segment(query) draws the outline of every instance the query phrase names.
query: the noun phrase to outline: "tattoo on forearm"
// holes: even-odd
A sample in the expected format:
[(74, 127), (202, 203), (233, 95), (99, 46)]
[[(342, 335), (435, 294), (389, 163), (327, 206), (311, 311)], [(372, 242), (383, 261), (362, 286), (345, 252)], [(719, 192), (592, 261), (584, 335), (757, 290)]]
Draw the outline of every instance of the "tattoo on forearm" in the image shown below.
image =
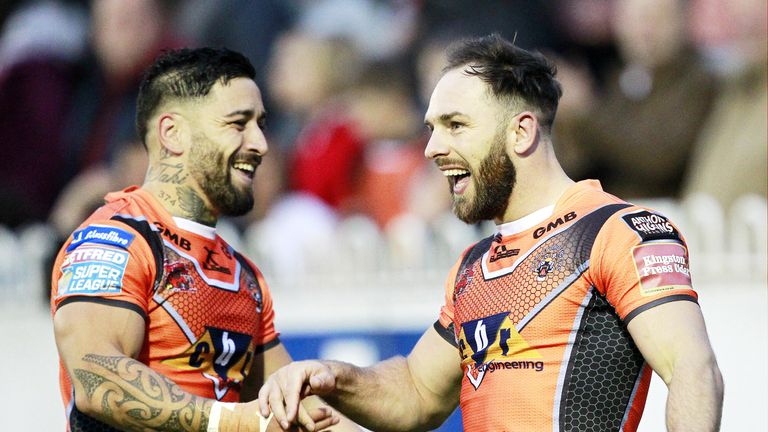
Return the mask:
[(148, 178), (151, 181), (156, 181), (176, 185), (182, 184), (188, 177), (189, 173), (185, 172), (184, 164), (180, 163), (180, 162), (172, 164), (171, 163), (159, 162), (158, 164), (150, 168)]
[(99, 419), (122, 429), (133, 431), (155, 430), (166, 431), (206, 431), (208, 422), (208, 412), (213, 401), (183, 392), (174, 382), (137, 361), (127, 357), (88, 354), (82, 358), (93, 366), (88, 369), (74, 369), (74, 376), (83, 387), (86, 395), (92, 405), (100, 407)]
[(176, 188), (180, 211), (184, 212), (183, 217), (209, 225), (215, 224), (216, 218), (209, 208), (207, 208), (204, 202), (192, 188), (180, 186)]

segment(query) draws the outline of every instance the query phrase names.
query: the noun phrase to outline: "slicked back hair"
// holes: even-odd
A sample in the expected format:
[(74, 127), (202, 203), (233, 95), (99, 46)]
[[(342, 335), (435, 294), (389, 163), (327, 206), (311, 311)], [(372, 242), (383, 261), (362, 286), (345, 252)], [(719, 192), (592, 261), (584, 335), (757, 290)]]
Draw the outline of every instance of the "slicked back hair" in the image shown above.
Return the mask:
[(149, 119), (153, 116), (158, 108), (170, 100), (188, 100), (206, 97), (217, 82), (225, 84), (233, 79), (241, 77), (255, 79), (255, 69), (247, 58), (239, 53), (228, 49), (200, 48), (193, 49), (183, 48), (183, 49), (165, 51), (145, 72), (141, 83), (137, 100), (136, 121), (137, 134), (146, 147), (146, 137)]
[(559, 82), (555, 79), (556, 67), (540, 53), (528, 51), (513, 44), (496, 33), (486, 36), (462, 40), (449, 47), (446, 66), (444, 72), (463, 67), (466, 74), (478, 77), (488, 85), (492, 94), (504, 105), (509, 106), (510, 110), (518, 107), (512, 106), (521, 102), (525, 108), (534, 111), (538, 116), (540, 125), (549, 133), (551, 128), (562, 92)]

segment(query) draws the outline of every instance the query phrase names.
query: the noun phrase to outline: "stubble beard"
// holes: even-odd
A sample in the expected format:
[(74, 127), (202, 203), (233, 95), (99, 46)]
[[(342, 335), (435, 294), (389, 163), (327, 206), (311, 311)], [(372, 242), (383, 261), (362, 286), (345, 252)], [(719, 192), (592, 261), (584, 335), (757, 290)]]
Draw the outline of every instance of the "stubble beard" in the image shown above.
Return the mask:
[(459, 219), (468, 224), (473, 224), (485, 220), (501, 219), (505, 212), (516, 181), (516, 171), (514, 165), (505, 150), (503, 131), (498, 131), (494, 138), (489, 154), (483, 159), (477, 174), (471, 177), (475, 193), (474, 199), (469, 199), (459, 195), (453, 195), (453, 203), (452, 210)]
[(202, 136), (194, 136), (193, 145), (190, 152), (190, 174), (200, 187), (216, 211), (223, 215), (230, 216), (241, 216), (249, 212), (254, 207), (254, 199), (251, 187), (246, 190), (238, 190), (232, 182), (230, 170), (231, 165), (229, 160), (225, 160), (224, 153), (216, 151), (214, 144)]

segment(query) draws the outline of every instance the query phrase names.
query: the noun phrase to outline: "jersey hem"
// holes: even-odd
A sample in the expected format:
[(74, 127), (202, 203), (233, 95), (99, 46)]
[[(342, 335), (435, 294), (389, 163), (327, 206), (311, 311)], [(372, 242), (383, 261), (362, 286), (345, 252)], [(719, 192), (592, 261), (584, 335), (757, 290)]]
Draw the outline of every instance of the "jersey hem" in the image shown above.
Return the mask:
[(118, 307), (131, 310), (139, 314), (146, 323), (148, 320), (146, 313), (141, 307), (133, 303), (127, 301), (121, 300), (98, 297), (75, 296), (64, 299), (60, 302), (56, 309), (57, 311), (63, 307), (64, 305), (76, 302), (90, 302), (114, 307)]
[(439, 320), (432, 324), (434, 328), (441, 337), (453, 346), (457, 348), (457, 346), (453, 332), (450, 328), (446, 328), (441, 325)]
[(274, 339), (261, 345), (255, 347), (255, 354), (260, 354), (280, 344), (280, 342), (279, 337), (275, 337)]
[(624, 327), (627, 327), (630, 321), (638, 315), (643, 312), (654, 307), (667, 303), (677, 301), (691, 301), (697, 304), (699, 303), (695, 297), (688, 294), (679, 294), (665, 297), (640, 306), (627, 314), (623, 321), (624, 323)]

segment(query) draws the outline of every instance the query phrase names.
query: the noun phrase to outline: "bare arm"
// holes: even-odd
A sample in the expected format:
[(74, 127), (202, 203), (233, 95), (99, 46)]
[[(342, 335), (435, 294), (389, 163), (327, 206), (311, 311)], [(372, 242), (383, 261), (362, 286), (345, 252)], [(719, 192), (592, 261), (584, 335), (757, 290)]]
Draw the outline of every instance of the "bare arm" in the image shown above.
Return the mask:
[(666, 423), (669, 431), (715, 431), (719, 430), (722, 407), (723, 389), (722, 378), (709, 342), (703, 318), (698, 305), (687, 301), (677, 301), (664, 304), (643, 312), (630, 321), (628, 329), (638, 347), (646, 360), (668, 386), (668, 395), (666, 413)]
[[(241, 402), (248, 402), (254, 400), (258, 397), (258, 391), (265, 378), (284, 366), (291, 364), (292, 357), (281, 343), (256, 356), (241, 392)], [(324, 429), (327, 422), (317, 426), (311, 413), (315, 413), (321, 409), (332, 410), (319, 397), (310, 397), (302, 401), (298, 414), (300, 424), (306, 426), (306, 430)], [(329, 425), (339, 421), (331, 430), (338, 432), (347, 431), (360, 431), (360, 428), (355, 425), (348, 419), (335, 415)], [(277, 420), (271, 423), (277, 424)], [(286, 424), (285, 429), (290, 428)]]
[(54, 315), (54, 329), (59, 353), (75, 387), (75, 405), (79, 411), (117, 428), (134, 431), (151, 429), (166, 431), (206, 431), (209, 411), (213, 401), (184, 392), (170, 380), (134, 359), (140, 351), (144, 337), (144, 321), (140, 315), (131, 310), (88, 302), (76, 302), (62, 306)]
[[(144, 340), (145, 326), (143, 318), (132, 310), (89, 302), (74, 302), (62, 306), (54, 315), (54, 330), (60, 355), (75, 388), (75, 405), (80, 412), (121, 430), (136, 431), (207, 431), (210, 411), (215, 401), (185, 392), (172, 381), (135, 359), (141, 349)], [(259, 431), (260, 423), (257, 402), (236, 405), (232, 410), (223, 408), (219, 424), (221, 432), (235, 431)], [(329, 413), (314, 411), (312, 420), (324, 426), (332, 424)]]
[(444, 421), (457, 406), (462, 374), (456, 349), (444, 340), (433, 328), (426, 331), (407, 358), (396, 357), (366, 368), (360, 368), (343, 362), (319, 361), (296, 362), (280, 370), (270, 378), (260, 392), (260, 398), (263, 416), (271, 409), (276, 418), (291, 421), (295, 418), (299, 397), (311, 394), (318, 394), (353, 420), (370, 429), (378, 431), (425, 430), (436, 427)]

